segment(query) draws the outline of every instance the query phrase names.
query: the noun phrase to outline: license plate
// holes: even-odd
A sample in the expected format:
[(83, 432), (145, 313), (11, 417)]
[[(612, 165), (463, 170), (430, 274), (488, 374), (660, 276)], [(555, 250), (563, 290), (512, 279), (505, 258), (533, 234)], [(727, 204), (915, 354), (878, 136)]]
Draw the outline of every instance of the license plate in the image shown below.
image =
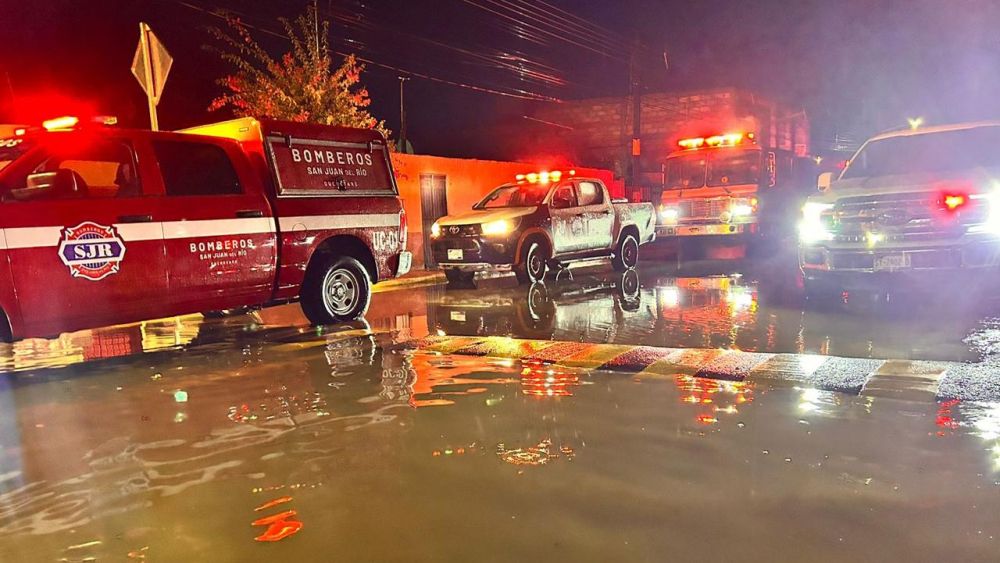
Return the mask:
[(911, 257), (907, 254), (898, 254), (894, 255), (887, 255), (877, 257), (874, 264), (874, 269), (877, 271), (890, 271), (903, 269), (907, 269), (911, 267)]
[(463, 249), (447, 249), (447, 256), (449, 260), (463, 260), (464, 254)]
[(398, 267), (397, 272), (397, 276), (401, 276), (407, 274), (410, 270), (412, 266), (412, 253), (408, 251), (404, 251), (400, 254)]
[(450, 314), (450, 319), (453, 321), (462, 322), (466, 322), (466, 314), (462, 311), (452, 311)]

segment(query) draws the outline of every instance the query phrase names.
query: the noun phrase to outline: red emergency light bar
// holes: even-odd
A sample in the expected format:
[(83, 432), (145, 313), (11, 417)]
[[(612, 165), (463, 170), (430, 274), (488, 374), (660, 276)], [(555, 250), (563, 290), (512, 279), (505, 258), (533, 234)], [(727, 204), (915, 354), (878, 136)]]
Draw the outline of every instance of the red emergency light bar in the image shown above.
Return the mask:
[[(44, 121), (42, 125), (45, 130), (50, 131), (72, 130), (81, 124), (81, 119), (75, 116), (62, 116)], [(97, 116), (87, 121), (88, 124), (92, 124), (108, 126), (112, 126), (117, 124), (117, 117), (111, 116)]]
[[(546, 184), (550, 182), (558, 182), (564, 174), (562, 171), (556, 170), (554, 171), (548, 171), (534, 172), (526, 174), (519, 174), (515, 176), (516, 182), (539, 183)], [(573, 169), (565, 173), (568, 176), (575, 176), (577, 170)]]
[(746, 140), (751, 142), (755, 142), (755, 134), (751, 132), (749, 133), (732, 133), (720, 134), (707, 137), (700, 137), (681, 139), (677, 144), (684, 149), (696, 149), (706, 146), (710, 147), (729, 146), (733, 146), (741, 144)]

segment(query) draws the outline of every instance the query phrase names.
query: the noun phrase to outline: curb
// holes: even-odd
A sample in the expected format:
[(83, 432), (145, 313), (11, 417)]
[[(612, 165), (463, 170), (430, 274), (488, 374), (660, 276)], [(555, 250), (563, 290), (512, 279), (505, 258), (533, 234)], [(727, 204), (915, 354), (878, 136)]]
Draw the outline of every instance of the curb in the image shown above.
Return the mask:
[(434, 285), (446, 282), (444, 273), (440, 271), (435, 271), (419, 275), (407, 276), (400, 278), (396, 278), (380, 282), (373, 286), (373, 293), (380, 293), (405, 288), (428, 285)]
[(893, 398), (912, 401), (929, 402), (952, 399), (976, 401), (1000, 401), (1000, 365), (945, 362), (865, 359), (815, 355), (762, 353), (715, 349), (685, 349), (559, 341), (529, 340), (504, 337), (432, 337), (409, 343), (419, 350), (434, 353), (512, 359), (527, 363), (539, 363), (579, 369), (632, 374), (639, 378), (670, 378), (685, 376), (740, 382), (762, 380), (777, 380), (803, 384), (814, 388), (867, 397)]

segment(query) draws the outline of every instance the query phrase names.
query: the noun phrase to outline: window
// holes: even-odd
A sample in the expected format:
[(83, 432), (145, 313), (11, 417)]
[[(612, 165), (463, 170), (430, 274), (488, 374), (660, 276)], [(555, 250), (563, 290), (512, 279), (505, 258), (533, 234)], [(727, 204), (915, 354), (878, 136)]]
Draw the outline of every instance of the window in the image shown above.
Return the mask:
[(32, 170), (31, 174), (68, 170), (72, 171), (76, 181), (76, 189), (73, 193), (51, 194), (52, 198), (92, 197), (96, 198), (135, 197), (142, 196), (131, 147), (123, 142), (101, 142), (72, 144), (60, 147), (40, 164)]
[(597, 205), (603, 203), (603, 192), (600, 187), (600, 186), (593, 182), (581, 181), (578, 185), (578, 193), (579, 205), (582, 206)]
[(572, 184), (567, 184), (558, 187), (554, 193), (551, 201), (552, 207), (559, 209), (559, 208), (577, 207), (577, 199)]
[(746, 184), (758, 184), (760, 176), (760, 163), (761, 155), (759, 151), (753, 150), (742, 150), (720, 149), (720, 152), (716, 152), (709, 163), (708, 174), (708, 185), (713, 187)]
[(667, 163), (667, 189), (688, 188), (697, 188), (705, 186), (706, 172), (706, 158), (700, 154), (692, 154), (669, 159)]
[(182, 141), (154, 141), (153, 146), (168, 196), (226, 195), (243, 193), (235, 170), (228, 156), (222, 148), (212, 144)]

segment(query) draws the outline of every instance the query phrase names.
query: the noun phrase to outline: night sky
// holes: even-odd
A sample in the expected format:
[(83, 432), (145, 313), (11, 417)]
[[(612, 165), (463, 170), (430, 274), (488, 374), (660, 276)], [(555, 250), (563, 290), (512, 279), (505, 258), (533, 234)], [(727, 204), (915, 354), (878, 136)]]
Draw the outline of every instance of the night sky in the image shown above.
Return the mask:
[[(410, 137), (418, 152), (462, 156), (490, 156), (489, 130), (500, 120), (520, 120), (537, 99), (570, 99), (627, 94), (630, 56), (636, 40), (641, 46), (635, 59), (647, 89), (681, 91), (730, 86), (748, 88), (805, 108), (812, 120), (816, 147), (828, 144), (835, 134), (861, 138), (877, 131), (906, 125), (906, 117), (923, 116), (928, 123), (1000, 117), (1000, 3), (994, 0), (914, 1), (838, 0), (691, 0), (685, 1), (617, 0), (318, 0), (322, 12), (332, 23), (333, 48), (371, 60), (364, 78), (373, 98), (373, 114), (399, 130), (399, 74), (414, 75), (406, 85)], [(129, 71), (141, 20), (148, 22), (176, 59), (159, 109), (162, 128), (176, 128), (227, 118), (227, 113), (207, 113), (208, 102), (221, 90), (214, 83), (228, 68), (202, 46), (213, 41), (204, 28), (225, 24), (210, 13), (221, 7), (239, 12), (246, 23), (279, 32), (278, 15), (297, 16), (307, 1), (161, 0), (33, 1), (2, 0), (0, 27), (0, 122), (36, 120), (56, 114), (90, 111), (117, 115), (125, 125), (146, 126), (145, 98)], [(275, 56), (286, 47), (279, 38), (257, 32)]]

